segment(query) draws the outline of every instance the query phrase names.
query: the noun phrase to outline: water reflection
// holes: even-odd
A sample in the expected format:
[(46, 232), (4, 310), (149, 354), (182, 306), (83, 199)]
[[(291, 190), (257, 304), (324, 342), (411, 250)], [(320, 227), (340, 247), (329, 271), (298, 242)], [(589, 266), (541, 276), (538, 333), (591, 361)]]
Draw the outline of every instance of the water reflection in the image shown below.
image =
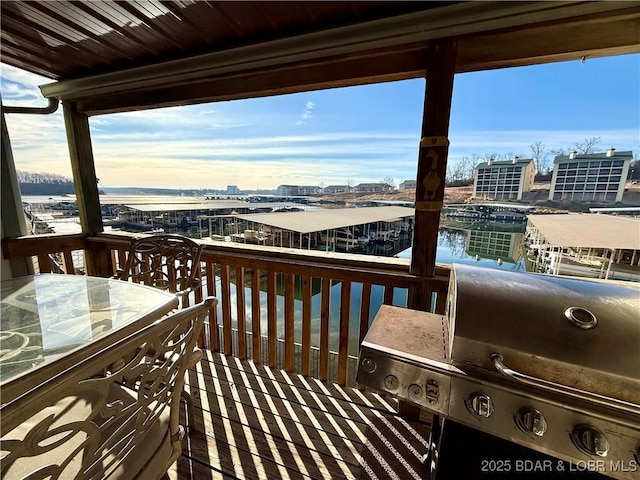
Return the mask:
[[(524, 234), (526, 227), (525, 223), (497, 222), (445, 219), (440, 225), (436, 262), (448, 264), (456, 263), (471, 264), (477, 264), (486, 267), (519, 271), (527, 271), (524, 253)], [(397, 255), (401, 258), (411, 258), (411, 247)]]

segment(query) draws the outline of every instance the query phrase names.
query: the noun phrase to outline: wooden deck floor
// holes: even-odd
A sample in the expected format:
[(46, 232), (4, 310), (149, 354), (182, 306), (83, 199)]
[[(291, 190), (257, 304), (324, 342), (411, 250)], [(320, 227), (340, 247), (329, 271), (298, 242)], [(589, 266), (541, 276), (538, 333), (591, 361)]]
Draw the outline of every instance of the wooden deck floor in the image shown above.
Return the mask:
[(427, 469), (419, 462), (426, 449), (429, 427), (427, 421), (408, 422), (395, 415), (395, 401), (376, 394), (338, 386), (214, 353), (207, 352), (205, 359), (188, 373), (188, 382), (196, 407), (196, 428), (187, 432), (182, 455), (169, 472), (171, 479), (309, 479), (415, 479), (428, 478)]

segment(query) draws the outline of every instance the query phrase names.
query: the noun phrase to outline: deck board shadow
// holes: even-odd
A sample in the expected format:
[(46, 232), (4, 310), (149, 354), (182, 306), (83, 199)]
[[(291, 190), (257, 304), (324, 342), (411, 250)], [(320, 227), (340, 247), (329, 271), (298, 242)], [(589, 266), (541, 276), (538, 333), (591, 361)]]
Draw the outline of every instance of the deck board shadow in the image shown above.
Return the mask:
[(181, 456), (168, 472), (171, 479), (247, 479), (381, 479), (430, 478), (420, 460), (425, 452), (430, 428), (429, 420), (407, 421), (395, 414), (396, 400), (373, 393), (324, 382), (215, 353), (207, 352), (204, 359), (187, 373), (187, 385), (195, 404), (195, 428), (187, 431)]

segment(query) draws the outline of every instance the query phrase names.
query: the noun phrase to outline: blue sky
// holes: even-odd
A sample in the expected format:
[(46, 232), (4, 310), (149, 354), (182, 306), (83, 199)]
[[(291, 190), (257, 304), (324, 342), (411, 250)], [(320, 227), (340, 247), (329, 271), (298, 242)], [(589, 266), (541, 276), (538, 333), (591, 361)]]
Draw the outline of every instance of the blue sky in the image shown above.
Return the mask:
[[(97, 174), (103, 187), (129, 186), (183, 188), (224, 188), (232, 183), (242, 189), (272, 189), (281, 184), (325, 185), (381, 181), (391, 177), (396, 183), (415, 178), (424, 93), (424, 79), (245, 100), (90, 117)], [(632, 150), (636, 159), (640, 152), (640, 55), (621, 56), (499, 70), (456, 75), (451, 119), (449, 163), (455, 163), (465, 156), (495, 154), (531, 157), (530, 145), (540, 140), (548, 149), (569, 148), (587, 138), (600, 137), (597, 152), (613, 146), (618, 150)], [(6, 115), (17, 169), (71, 176), (61, 109), (53, 115)], [(45, 105), (37, 87), (51, 81), (2, 64), (0, 88), (5, 105)]]

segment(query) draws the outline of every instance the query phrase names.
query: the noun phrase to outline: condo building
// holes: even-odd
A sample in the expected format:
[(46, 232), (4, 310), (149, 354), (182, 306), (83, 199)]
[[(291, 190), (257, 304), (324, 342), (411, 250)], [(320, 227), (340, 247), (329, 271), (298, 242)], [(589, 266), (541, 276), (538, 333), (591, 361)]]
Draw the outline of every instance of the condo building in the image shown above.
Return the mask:
[(476, 168), (474, 177), (473, 198), (480, 198), (498, 200), (521, 200), (523, 193), (531, 190), (534, 181), (535, 171), (534, 161), (531, 159), (521, 159), (516, 156), (512, 160), (506, 161), (497, 161), (491, 160), (479, 164)]
[(562, 200), (579, 202), (584, 201), (618, 202), (622, 200), (626, 181), (632, 156), (632, 151), (616, 152), (614, 148), (610, 148), (605, 153), (581, 154), (572, 151), (569, 155), (560, 155), (555, 158), (549, 196), (550, 200), (558, 201)]

